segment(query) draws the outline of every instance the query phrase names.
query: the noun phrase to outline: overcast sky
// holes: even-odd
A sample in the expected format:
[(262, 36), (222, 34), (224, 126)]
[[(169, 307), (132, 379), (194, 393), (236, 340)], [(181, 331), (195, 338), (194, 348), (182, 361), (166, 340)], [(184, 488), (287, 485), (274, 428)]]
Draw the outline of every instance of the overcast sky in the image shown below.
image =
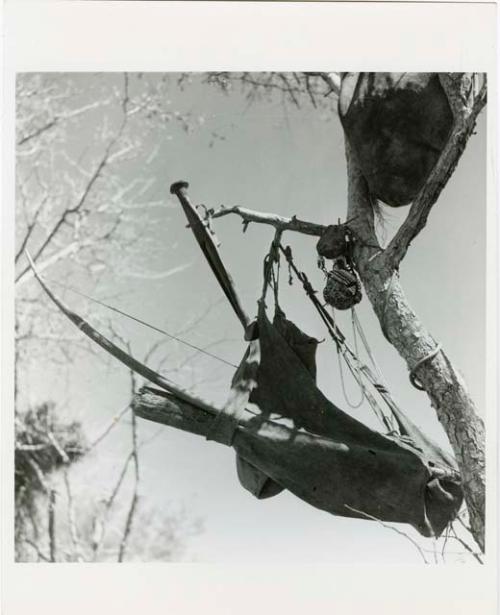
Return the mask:
[[(250, 104), (238, 90), (227, 96), (208, 86), (196, 82), (182, 92), (172, 87), (172, 106), (204, 117), (204, 121), (191, 135), (172, 125), (171, 138), (159, 140), (159, 152), (151, 162), (156, 178), (150, 196), (163, 199), (163, 208), (140, 214), (155, 216), (157, 237), (165, 246), (165, 268), (188, 265), (183, 272), (158, 281), (130, 277), (113, 280), (97, 291), (104, 295), (125, 291), (114, 304), (148, 322), (174, 332), (212, 305), (204, 321), (188, 334), (189, 341), (206, 346), (235, 364), (246, 350), (239, 326), (188, 229), (180, 207), (168, 193), (171, 182), (181, 179), (189, 180), (191, 201), (209, 206), (238, 205), (327, 224), (345, 218), (347, 183), (342, 131), (336, 115), (327, 120), (307, 103), (300, 110), (288, 106), (286, 114), (279, 101)], [(338, 518), (313, 508), (288, 493), (260, 502), (238, 485), (233, 450), (167, 427), (142, 452), (142, 497), (167, 508), (184, 507), (191, 516), (203, 518), (205, 531), (190, 542), (190, 556), (201, 562), (362, 562), (411, 563), (421, 561), (418, 552), (398, 534), (371, 522)], [(458, 167), (431, 214), (426, 228), (412, 245), (401, 267), (401, 280), (413, 308), (465, 378), (480, 413), (484, 414), (485, 319), (485, 117), (483, 113)], [(33, 403), (57, 392), (68, 414), (79, 417), (91, 433), (129, 399), (126, 368), (106, 369), (84, 357), (63, 379), (61, 369), (47, 365), (43, 372), (30, 374), (28, 396)], [(248, 312), (254, 312), (261, 287), (262, 262), (272, 238), (272, 229), (253, 225), (242, 236), (240, 219), (218, 219), (216, 229), (222, 252)], [(447, 441), (425, 394), (411, 387), (405, 365), (385, 339), (366, 299), (356, 309), (378, 362), (393, 393), (412, 420), (444, 446)], [(318, 348), (318, 384), (332, 401), (372, 427), (377, 426), (364, 403), (357, 411), (348, 409), (341, 390), (335, 348), (328, 341)], [(196, 393), (220, 402), (224, 400), (232, 374), (230, 368), (207, 357), (196, 356), (184, 382), (197, 381)], [(116, 429), (97, 468), (91, 461), (80, 464), (81, 485), (116, 473), (119, 452), (129, 451), (130, 431), (126, 424)], [(321, 323), (297, 284), (291, 287), (283, 283), (282, 308), (304, 331), (320, 339), (326, 337)], [(296, 260), (319, 289), (323, 278), (316, 266), (315, 239), (287, 233), (283, 239), (293, 247)], [(116, 315), (116, 322), (139, 356), (155, 336)], [(387, 236), (409, 209), (386, 210)], [(159, 426), (140, 421), (141, 437), (154, 433)], [(346, 379), (351, 399), (356, 402), (360, 394), (350, 379)], [(348, 315), (340, 316), (346, 333), (350, 335)], [(77, 312), (79, 299), (67, 296), (67, 300)], [(176, 357), (184, 351), (169, 345)]]

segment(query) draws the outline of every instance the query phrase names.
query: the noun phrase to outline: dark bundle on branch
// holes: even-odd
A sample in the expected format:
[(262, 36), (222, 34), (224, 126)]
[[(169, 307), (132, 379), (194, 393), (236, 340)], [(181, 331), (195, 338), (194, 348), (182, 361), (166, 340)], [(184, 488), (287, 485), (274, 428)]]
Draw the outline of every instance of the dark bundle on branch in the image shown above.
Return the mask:
[(80, 422), (75, 421), (64, 424), (57, 418), (53, 403), (45, 403), (17, 416), (16, 421), (15, 472), (15, 497), (30, 497), (38, 492), (47, 490), (44, 481), (46, 475), (56, 470), (62, 466), (79, 458), (86, 451), (86, 445)]

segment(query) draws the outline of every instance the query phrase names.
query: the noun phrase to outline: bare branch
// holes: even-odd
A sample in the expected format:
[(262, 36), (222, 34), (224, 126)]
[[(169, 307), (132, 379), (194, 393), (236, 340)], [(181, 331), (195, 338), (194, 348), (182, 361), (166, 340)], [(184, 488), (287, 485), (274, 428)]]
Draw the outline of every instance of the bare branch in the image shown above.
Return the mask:
[(303, 234), (315, 236), (320, 236), (327, 228), (323, 225), (300, 220), (294, 216), (291, 218), (287, 218), (274, 214), (260, 212), (236, 206), (227, 208), (222, 206), (217, 210), (208, 212), (209, 217), (215, 219), (231, 214), (235, 214), (239, 216), (243, 219), (244, 231), (250, 222), (269, 225), (273, 226), (276, 230), (298, 232)]
[(105, 105), (109, 102), (105, 99), (104, 101), (91, 103), (70, 111), (56, 115), (50, 120), (30, 133), (19, 139), (17, 143), (18, 147), (23, 145), (35, 138), (46, 132), (57, 125), (62, 121), (75, 118), (75, 117), (84, 113), (101, 105)]
[(104, 439), (117, 424), (130, 408), (129, 403), (117, 413), (114, 415), (110, 421), (101, 432), (89, 445), (86, 451), (87, 452), (91, 451), (94, 448)]
[(382, 521), (376, 517), (357, 509), (345, 504), (345, 507), (350, 510), (375, 521), (376, 521), (384, 527), (390, 529), (403, 536), (413, 544), (420, 554), (425, 564), (429, 564), (425, 556), (424, 552), (420, 546), (416, 541), (403, 531), (397, 528)]
[[(126, 522), (119, 548), (118, 562), (122, 562), (124, 558), (128, 539), (132, 526), (138, 500), (138, 489), (140, 480), (138, 448), (137, 443), (137, 420), (134, 412), (131, 407), (131, 423), (132, 445), (132, 458), (134, 465), (134, 485), (132, 498), (127, 516)], [(136, 379), (134, 370), (130, 370), (131, 394), (131, 398), (134, 399), (136, 392)], [(131, 354), (131, 348), (129, 343), (127, 343), (127, 349)]]
[(37, 220), (39, 215), (43, 208), (43, 207), (47, 200), (46, 196), (38, 207), (35, 212), (32, 220), (27, 226), (26, 232), (19, 248), (15, 256), (14, 261), (16, 265), (18, 261), (25, 249), (33, 231), (35, 229)]
[(47, 495), (49, 494), (51, 490), (48, 482), (43, 472), (37, 462), (29, 455), (27, 458), (28, 463), (30, 464), (36, 475), (40, 485)]
[(64, 463), (69, 463), (70, 460), (66, 452), (63, 448), (59, 443), (52, 432), (47, 429), (46, 431), (46, 435), (49, 441), (58, 453)]
[(56, 117), (51, 120), (31, 133), (20, 139), (17, 143), (18, 146), (22, 146), (29, 141), (39, 136), (43, 133), (51, 129), (58, 123), (59, 119), (60, 118)]
[[(101, 512), (94, 520), (94, 536), (92, 542), (93, 561), (95, 560), (103, 542), (105, 535), (111, 509), (120, 490), (128, 470), (130, 463), (138, 452), (144, 446), (148, 444), (161, 433), (162, 429), (158, 429), (153, 435), (139, 443), (136, 442), (134, 446), (125, 459), (114, 487), (109, 496), (104, 502), (104, 508)], [(138, 472), (138, 465), (135, 469), (136, 485), (127, 517), (126, 527), (127, 537), (125, 540), (125, 546), (131, 527), (132, 521), (136, 511), (136, 507), (138, 500), (137, 494)], [(123, 537), (121, 543), (123, 545)]]
[[(56, 251), (49, 257), (39, 264), (38, 269), (41, 272), (67, 256), (74, 253), (85, 244), (79, 243), (75, 241)], [(33, 277), (33, 273), (27, 266), (23, 272), (16, 277), (15, 282), (16, 286), (18, 287), (26, 282)]]
[(56, 493), (55, 489), (51, 489), (49, 494), (48, 515), (48, 529), (50, 552), (50, 561), (55, 563), (56, 559), (56, 522), (55, 515)]
[[(122, 120), (115, 134), (109, 141), (99, 162), (93, 172), (80, 197), (74, 206), (65, 209), (56, 221), (40, 246), (34, 254), (33, 258), (36, 262), (38, 259), (50, 245), (70, 216), (79, 212), (83, 207), (86, 202), (88, 197), (92, 190), (94, 185), (100, 177), (103, 170), (108, 163), (115, 145), (121, 137), (126, 126), (128, 117), (127, 112), (127, 105), (129, 100), (128, 93), (128, 77), (126, 73), (124, 75), (124, 93), (121, 103), (124, 115)], [(29, 270), (29, 265), (16, 276), (15, 281), (19, 281)]]
[(74, 509), (74, 505), (70, 482), (67, 468), (65, 468), (63, 475), (66, 488), (67, 497), (68, 503), (67, 502), (68, 522), (72, 543), (76, 555), (77, 561), (81, 562), (85, 560), (83, 554), (76, 524)]
[(133, 450), (126, 457), (116, 483), (109, 497), (104, 502), (104, 509), (101, 514), (100, 519), (96, 517), (94, 521), (94, 535), (92, 541), (92, 547), (93, 559), (95, 560), (105, 535), (106, 527), (110, 511), (123, 483), (126, 474), (133, 455)]
[(334, 73), (322, 72), (309, 72), (304, 74), (308, 76), (316, 76), (321, 78), (328, 86), (329, 90), (325, 96), (330, 95), (328, 94), (333, 93), (338, 96), (340, 93), (340, 88), (341, 82), (339, 73), (333, 72)]
[(26, 537), (23, 537), (23, 541), (25, 542), (33, 548), (36, 552), (39, 558), (45, 561), (45, 562), (49, 562), (51, 561), (49, 557), (44, 554), (36, 543), (30, 539)]
[(456, 540), (481, 564), (483, 564), (484, 563), (479, 554), (472, 549), (464, 540), (459, 537), (458, 536), (452, 526), (451, 530), (452, 528), (453, 535), (450, 535), (449, 538)]

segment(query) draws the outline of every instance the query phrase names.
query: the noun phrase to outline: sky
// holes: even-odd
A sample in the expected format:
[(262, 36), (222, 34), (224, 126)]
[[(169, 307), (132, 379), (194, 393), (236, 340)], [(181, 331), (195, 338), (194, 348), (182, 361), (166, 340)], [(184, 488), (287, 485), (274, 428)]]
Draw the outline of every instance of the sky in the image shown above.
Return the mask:
[[(161, 206), (137, 215), (153, 217), (155, 238), (164, 246), (164, 254), (146, 261), (152, 268), (186, 267), (182, 272), (163, 279), (143, 279), (130, 276), (106, 277), (106, 284), (92, 291), (98, 297), (120, 292), (113, 305), (171, 332), (206, 312), (206, 318), (185, 337), (196, 345), (203, 345), (233, 363), (238, 363), (245, 350), (240, 324), (229, 307), (188, 229), (180, 207), (168, 192), (172, 181), (189, 180), (191, 202), (212, 207), (236, 205), (327, 224), (346, 218), (347, 181), (342, 129), (335, 114), (327, 118), (307, 104), (299, 109), (288, 106), (285, 112), (279, 100), (250, 103), (238, 89), (227, 95), (196, 80), (182, 91), (172, 86), (169, 96), (173, 106), (203, 118), (195, 130), (187, 134), (175, 125), (155, 141), (159, 148), (149, 167), (156, 179), (149, 195), (161, 202)], [(141, 452), (142, 498), (166, 510), (184, 509), (190, 517), (202, 519), (205, 530), (190, 540), (188, 559), (207, 562), (418, 563), (421, 557), (412, 545), (398, 534), (371, 521), (343, 519), (315, 509), (286, 492), (263, 502), (254, 498), (238, 484), (233, 450), (190, 434), (140, 420), (140, 437), (158, 434)], [(484, 415), (485, 319), (486, 126), (483, 112), (458, 167), (432, 211), (427, 226), (413, 243), (401, 267), (401, 281), (411, 305), (464, 377), (480, 414)], [(126, 369), (82, 357), (65, 372), (49, 363), (27, 375), (27, 396), (32, 403), (54, 396), (65, 414), (81, 419), (88, 433), (95, 433), (128, 399), (129, 383)], [(220, 249), (247, 311), (254, 314), (262, 283), (262, 262), (273, 236), (272, 228), (251, 225), (243, 235), (240, 219), (229, 216), (215, 222)], [(445, 448), (449, 445), (426, 395), (411, 387), (404, 362), (384, 338), (366, 297), (356, 310), (374, 353), (393, 394), (409, 417)], [(76, 469), (82, 494), (89, 483), (98, 484), (117, 472), (121, 456), (130, 448), (130, 430), (126, 421), (116, 428), (96, 458), (81, 462)], [(179, 376), (180, 384), (195, 384), (193, 390), (201, 396), (222, 403), (228, 391), (232, 369), (199, 354)], [(318, 385), (333, 402), (370, 426), (377, 427), (368, 407), (349, 409), (341, 389), (335, 348), (327, 341), (318, 350)], [(298, 285), (288, 286), (285, 277), (280, 300), (287, 315), (308, 334), (324, 339), (324, 329)], [(322, 288), (322, 275), (316, 267), (315, 238), (286, 233), (284, 241), (292, 246), (296, 262), (305, 270), (316, 288)], [(158, 336), (114, 314), (118, 327), (138, 357)], [(384, 209), (386, 239), (390, 237), (409, 209)], [(165, 347), (176, 358), (192, 354), (173, 343)], [(349, 399), (356, 402), (360, 392), (346, 376)], [(340, 314), (341, 327), (352, 340), (348, 314)], [(66, 301), (78, 312), (80, 298), (65, 294)], [(77, 143), (89, 135), (75, 135)], [(404, 527), (410, 536), (417, 536), (410, 528)]]

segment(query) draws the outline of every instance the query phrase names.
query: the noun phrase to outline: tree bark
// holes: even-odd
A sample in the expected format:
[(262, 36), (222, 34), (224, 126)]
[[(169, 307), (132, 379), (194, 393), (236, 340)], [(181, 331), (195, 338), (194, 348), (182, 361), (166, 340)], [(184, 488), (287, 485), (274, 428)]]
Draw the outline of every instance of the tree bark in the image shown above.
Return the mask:
[(421, 323), (405, 297), (400, 281), (397, 267), (387, 252), (379, 248), (374, 226), (374, 213), (368, 187), (352, 152), (347, 143), (348, 189), (348, 210), (347, 217), (355, 220), (349, 225), (357, 238), (354, 255), (357, 269), (385, 336), (406, 362), (409, 370), (414, 370), (422, 389), (426, 391), (451, 443), (462, 475), (464, 491), (470, 519), (472, 534), (480, 547), (484, 552), (485, 476), (485, 444), (484, 423), (477, 413), (463, 381), (442, 350), (430, 358), (438, 344)]

